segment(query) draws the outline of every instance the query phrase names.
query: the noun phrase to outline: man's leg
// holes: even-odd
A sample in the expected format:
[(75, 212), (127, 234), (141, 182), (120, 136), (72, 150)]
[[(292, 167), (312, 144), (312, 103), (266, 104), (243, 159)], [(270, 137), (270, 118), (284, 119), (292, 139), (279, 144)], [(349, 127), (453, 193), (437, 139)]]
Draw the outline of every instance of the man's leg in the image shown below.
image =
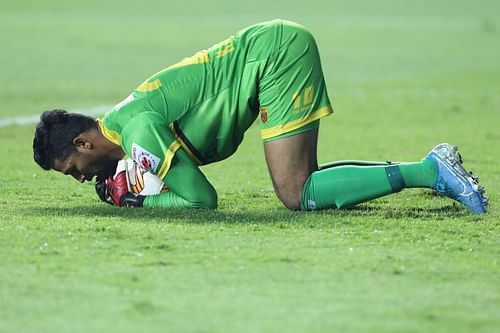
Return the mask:
[(313, 173), (307, 181), (303, 189), (301, 202), (303, 210), (311, 210), (335, 207), (340, 208), (349, 207), (389, 194), (398, 192), (405, 188), (431, 188), (435, 185), (437, 177), (437, 170), (435, 162), (424, 160), (419, 162), (411, 163), (371, 162), (352, 161), (352, 164), (336, 163), (326, 168), (322, 166), (321, 170)]
[[(276, 193), (285, 206), (293, 210), (301, 209), (309, 210), (333, 207), (341, 208), (354, 205), (411, 187), (431, 187), (450, 197), (467, 205), (472, 211), (485, 211), (485, 202), (479, 188), (473, 189), (475, 209), (469, 201), (472, 196), (466, 197), (459, 191), (467, 181), (469, 187), (474, 187), (474, 180), (468, 176), (449, 147), (436, 150), (423, 160), (417, 163), (353, 165), (322, 167), (318, 172), (316, 153), (319, 119), (333, 113), (327, 93), (320, 62), (319, 53), (313, 37), (309, 31), (296, 23), (285, 21), (276, 21), (264, 26), (252, 52), (268, 55), (262, 65), (258, 91), (261, 117), (261, 135), (264, 141), (264, 149), (268, 167)], [(461, 170), (451, 170), (459, 165)]]
[(275, 191), (278, 197), (287, 208), (293, 210), (299, 210), (301, 207), (301, 195), (304, 184), (311, 174), (318, 169), (317, 160), (317, 147), (318, 129), (313, 129), (306, 132), (273, 141), (264, 142), (264, 148), (267, 165), (270, 173)]
[(364, 162), (358, 161), (344, 162), (332, 163), (328, 166), (322, 166), (320, 170), (311, 174), (304, 186), (301, 199), (302, 209), (309, 210), (333, 207), (339, 208), (352, 206), (388, 194), (398, 192), (405, 188), (421, 187), (434, 189), (450, 198), (463, 204), (471, 211), (475, 213), (483, 213), (487, 211), (488, 199), (484, 194), (484, 188), (479, 185), (478, 178), (472, 176), (463, 168), (461, 158), (456, 146), (440, 143), (426, 157), (419, 162), (413, 163), (392, 163), (388, 162), (384, 165), (376, 162)]
[(324, 165), (318, 170), (316, 157), (318, 129), (313, 129), (306, 132), (273, 141), (264, 142), (264, 147), (267, 164), (277, 196), (288, 209), (295, 210), (301, 209), (305, 210), (348, 207), (411, 187), (423, 187), (430, 188), (436, 183), (437, 171), (435, 163), (425, 160), (420, 162), (395, 164), (384, 162), (345, 161)]

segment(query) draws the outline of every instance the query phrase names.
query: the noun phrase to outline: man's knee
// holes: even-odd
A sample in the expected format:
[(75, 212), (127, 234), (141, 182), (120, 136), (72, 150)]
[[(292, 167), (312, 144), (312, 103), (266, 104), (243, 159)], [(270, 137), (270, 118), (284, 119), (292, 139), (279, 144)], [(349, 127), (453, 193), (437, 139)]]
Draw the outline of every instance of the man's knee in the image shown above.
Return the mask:
[(273, 183), (276, 195), (280, 200), (286, 208), (293, 211), (301, 209), (301, 200), (303, 188), (307, 181), (310, 175), (309, 172), (296, 172), (295, 174), (284, 177), (275, 177), (279, 179), (273, 179)]
[(298, 211), (301, 209), (300, 198), (298, 201), (292, 200), (294, 201), (283, 201), (282, 199), (282, 202), (286, 208), (292, 211)]
[(294, 186), (279, 186), (279, 185), (275, 187), (275, 192), (279, 199), (287, 209), (294, 211), (301, 209), (301, 198), (303, 183), (301, 184), (297, 184)]

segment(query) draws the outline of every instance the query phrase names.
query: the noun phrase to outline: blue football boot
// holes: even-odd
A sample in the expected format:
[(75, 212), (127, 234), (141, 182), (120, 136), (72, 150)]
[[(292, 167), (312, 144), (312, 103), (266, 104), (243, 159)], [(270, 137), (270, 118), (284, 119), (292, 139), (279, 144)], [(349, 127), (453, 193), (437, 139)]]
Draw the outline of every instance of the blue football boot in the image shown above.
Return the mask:
[(461, 157), (456, 146), (445, 143), (442, 143), (433, 148), (431, 152), (424, 159), (436, 162), (438, 173), (437, 181), (433, 188), (438, 192), (465, 205), (471, 212), (478, 214), (487, 212), (488, 198), (484, 195), (485, 191), (483, 187), (479, 185), (479, 179), (466, 171), (463, 167)]

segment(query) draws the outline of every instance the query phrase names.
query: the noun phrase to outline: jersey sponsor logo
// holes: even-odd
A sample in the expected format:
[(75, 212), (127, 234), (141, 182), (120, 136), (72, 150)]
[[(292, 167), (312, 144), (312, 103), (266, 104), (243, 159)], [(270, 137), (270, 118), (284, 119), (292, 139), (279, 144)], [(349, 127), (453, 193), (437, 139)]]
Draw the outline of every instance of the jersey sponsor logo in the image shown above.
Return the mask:
[(268, 109), (267, 107), (264, 107), (260, 108), (260, 116), (261, 122), (265, 124), (268, 120)]
[(115, 110), (118, 110), (133, 100), (134, 100), (134, 96), (131, 94), (128, 96), (122, 101), (115, 106)]
[(150, 152), (139, 145), (133, 142), (132, 149), (132, 159), (139, 165), (146, 170), (155, 173), (161, 161), (161, 159)]

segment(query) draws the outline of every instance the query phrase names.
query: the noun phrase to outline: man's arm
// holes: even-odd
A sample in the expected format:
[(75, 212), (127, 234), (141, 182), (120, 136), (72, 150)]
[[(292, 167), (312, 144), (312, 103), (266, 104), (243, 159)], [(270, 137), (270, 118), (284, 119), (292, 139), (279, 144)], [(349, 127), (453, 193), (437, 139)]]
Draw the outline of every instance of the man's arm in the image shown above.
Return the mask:
[(213, 209), (217, 207), (217, 193), (206, 177), (183, 150), (179, 148), (173, 160), (169, 171), (163, 180), (170, 191), (154, 195), (146, 196), (143, 203), (144, 207), (184, 208), (209, 208)]
[(136, 206), (174, 208), (217, 208), (217, 194), (212, 186), (198, 167), (182, 149), (162, 116), (154, 112), (142, 112), (126, 125), (121, 134), (120, 142), (129, 157), (143, 168), (159, 176), (170, 190), (157, 195), (145, 196), (137, 196), (123, 189), (121, 184), (127, 181), (124, 172), (122, 176), (115, 175), (115, 177), (106, 181), (106, 193), (111, 193), (115, 205), (124, 206)]

